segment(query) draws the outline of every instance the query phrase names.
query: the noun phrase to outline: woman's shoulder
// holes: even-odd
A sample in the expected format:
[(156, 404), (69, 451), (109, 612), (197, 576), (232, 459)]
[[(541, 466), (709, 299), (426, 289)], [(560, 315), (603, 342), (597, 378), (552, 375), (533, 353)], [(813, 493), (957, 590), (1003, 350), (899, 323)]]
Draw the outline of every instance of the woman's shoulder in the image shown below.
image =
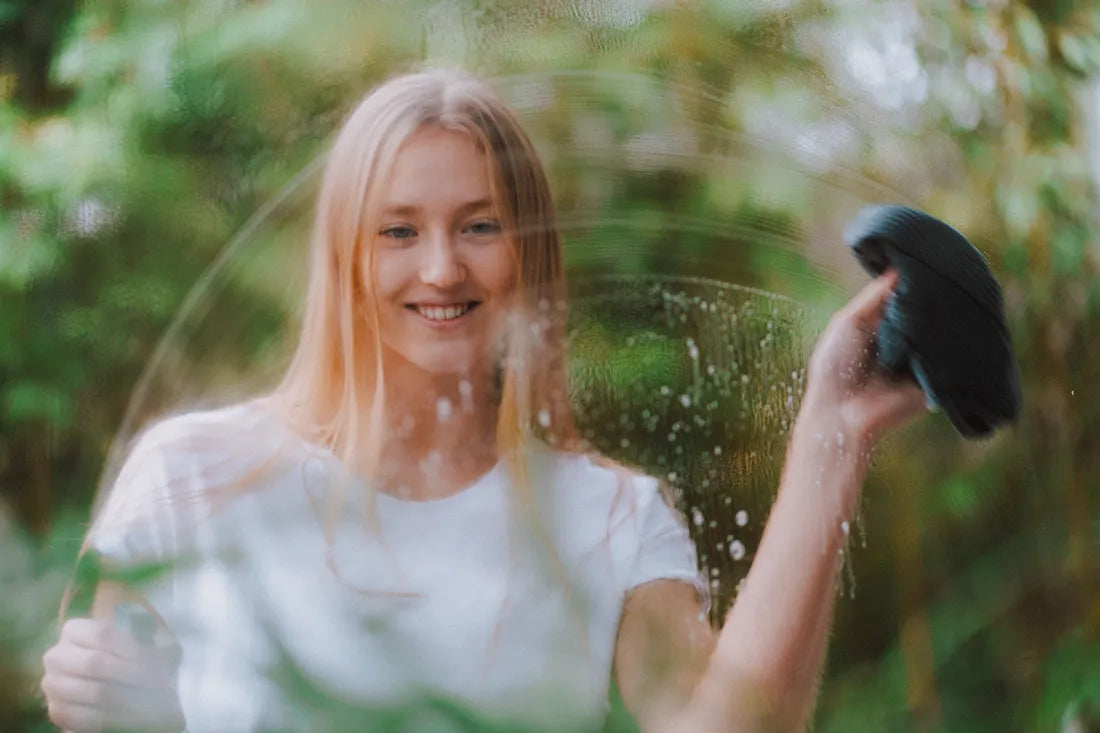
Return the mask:
[(239, 483), (275, 458), (289, 456), (287, 449), (292, 435), (274, 413), (259, 400), (212, 409), (196, 410), (176, 414), (155, 421), (134, 439), (111, 485), (113, 494), (121, 494), (132, 498), (156, 496), (162, 499), (173, 494), (188, 493)]
[(242, 496), (271, 477), (291, 454), (285, 449), (290, 432), (266, 406), (256, 401), (214, 409), (189, 411), (156, 420), (133, 441), (117, 474), (105, 484), (110, 487), (94, 522), (93, 534), (118, 538), (149, 536), (162, 537), (177, 534), (180, 527), (209, 516), (229, 499)]
[(662, 482), (642, 469), (614, 459), (593, 450), (559, 450), (541, 445), (535, 453), (550, 466), (556, 491), (565, 491), (585, 499), (610, 499), (617, 503), (625, 501), (632, 505), (644, 506), (659, 498), (669, 503), (669, 497)]
[(186, 452), (198, 448), (221, 448), (227, 450), (246, 439), (282, 437), (285, 427), (261, 399), (221, 407), (180, 412), (163, 417), (150, 424), (134, 439), (132, 451)]
[(584, 557), (593, 547), (607, 547), (625, 590), (658, 578), (685, 580), (705, 594), (706, 588), (698, 578), (694, 548), (686, 522), (668, 485), (644, 470), (595, 452), (572, 452), (560, 451), (549, 454), (557, 468), (549, 512), (560, 543), (568, 557)]

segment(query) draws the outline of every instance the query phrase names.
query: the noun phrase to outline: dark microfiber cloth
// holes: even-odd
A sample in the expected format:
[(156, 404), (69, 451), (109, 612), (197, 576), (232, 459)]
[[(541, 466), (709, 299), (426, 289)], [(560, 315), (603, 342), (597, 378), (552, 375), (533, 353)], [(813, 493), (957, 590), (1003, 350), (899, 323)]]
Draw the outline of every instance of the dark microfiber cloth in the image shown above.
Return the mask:
[(891, 372), (910, 375), (921, 386), (930, 402), (940, 406), (963, 437), (982, 437), (1018, 416), (1020, 400), (1019, 376), (1005, 320), (1001, 290), (981, 253), (960, 233), (942, 221), (923, 212), (903, 206), (881, 205), (867, 207), (858, 213), (845, 231), (845, 240), (866, 271), (877, 276), (892, 266), (900, 276), (877, 333), (878, 362)]

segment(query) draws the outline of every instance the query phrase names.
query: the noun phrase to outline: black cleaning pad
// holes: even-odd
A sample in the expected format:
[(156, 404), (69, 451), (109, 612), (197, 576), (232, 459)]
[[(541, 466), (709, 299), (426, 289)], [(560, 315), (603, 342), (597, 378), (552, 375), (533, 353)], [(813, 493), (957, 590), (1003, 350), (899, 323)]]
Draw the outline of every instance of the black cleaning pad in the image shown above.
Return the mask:
[(1018, 416), (1020, 400), (1019, 376), (1005, 320), (1001, 290), (982, 255), (963, 235), (945, 223), (921, 211), (902, 206), (883, 205), (864, 208), (848, 226), (844, 238), (863, 267), (876, 277), (888, 268), (897, 269), (899, 279), (878, 330), (878, 361), (889, 371), (911, 375), (922, 388), (930, 402), (940, 406), (959, 432), (966, 437), (982, 437)]

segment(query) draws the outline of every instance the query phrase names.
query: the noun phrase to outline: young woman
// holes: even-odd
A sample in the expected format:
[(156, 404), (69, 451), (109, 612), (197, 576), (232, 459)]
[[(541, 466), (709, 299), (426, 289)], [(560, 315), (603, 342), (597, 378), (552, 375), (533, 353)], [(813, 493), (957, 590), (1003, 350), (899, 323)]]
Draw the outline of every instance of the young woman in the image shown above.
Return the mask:
[[(792, 730), (806, 725), (825, 651), (840, 549), (877, 439), (926, 409), (916, 385), (890, 382), (873, 369), (874, 332), (895, 280), (891, 273), (873, 282), (834, 317), (815, 348), (777, 499), (750, 573), (720, 632), (706, 622), (706, 595), (688, 533), (653, 481), (586, 452), (573, 427), (566, 378), (561, 250), (546, 178), (531, 144), (510, 112), (480, 83), (457, 71), (431, 71), (395, 78), (362, 100), (331, 148), (318, 202), (308, 298), (298, 348), (281, 385), (264, 397), (225, 409), (177, 416), (155, 425), (137, 442), (87, 543), (117, 575), (98, 584), (91, 619), (69, 619), (45, 660), (44, 690), (53, 722), (75, 731), (122, 727), (174, 730), (314, 729), (336, 724), (337, 711), (415, 709), (427, 700), (452, 701), (494, 723), (541, 730), (594, 730), (604, 723), (611, 680), (643, 731)], [(135, 603), (154, 614), (161, 643), (142, 643), (114, 623), (118, 607)]]

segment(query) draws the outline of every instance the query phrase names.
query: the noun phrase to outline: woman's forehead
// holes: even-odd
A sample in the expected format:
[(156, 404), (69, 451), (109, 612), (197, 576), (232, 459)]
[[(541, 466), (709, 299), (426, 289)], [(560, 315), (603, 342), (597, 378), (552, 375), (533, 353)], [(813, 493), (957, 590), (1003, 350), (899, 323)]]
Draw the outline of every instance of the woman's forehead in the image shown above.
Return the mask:
[(476, 205), (491, 206), (493, 200), (489, 160), (467, 133), (438, 127), (420, 129), (407, 139), (398, 150), (391, 166), (381, 201), (383, 210), (404, 212), (436, 206), (472, 208)]

